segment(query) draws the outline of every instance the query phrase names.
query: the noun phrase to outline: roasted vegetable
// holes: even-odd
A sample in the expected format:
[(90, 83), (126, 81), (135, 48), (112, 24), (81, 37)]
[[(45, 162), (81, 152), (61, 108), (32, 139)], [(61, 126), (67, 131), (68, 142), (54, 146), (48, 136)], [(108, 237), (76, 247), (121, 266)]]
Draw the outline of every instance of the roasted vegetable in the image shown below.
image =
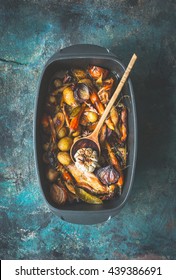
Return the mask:
[(90, 98), (91, 102), (96, 108), (100, 115), (102, 115), (105, 109), (103, 104), (101, 102), (99, 97), (96, 92), (97, 91), (95, 91), (91, 93)]
[(74, 138), (79, 136), (81, 133), (81, 127), (79, 125), (78, 127), (72, 134), (72, 135)]
[(56, 88), (63, 86), (62, 85), (62, 81), (58, 78), (56, 79), (55, 79), (53, 83)]
[(101, 199), (87, 192), (81, 188), (76, 188), (76, 193), (80, 199), (90, 204), (101, 204), (103, 203)]
[(49, 115), (48, 118), (51, 130), (52, 142), (55, 143), (56, 139), (56, 132), (53, 120)]
[(85, 113), (87, 114), (86, 115), (89, 122), (93, 123), (97, 121), (98, 120), (98, 116), (97, 113), (90, 111)]
[(57, 134), (58, 134), (59, 130), (63, 127), (65, 120), (64, 114), (60, 112), (58, 112), (55, 116), (53, 120), (54, 124)]
[(78, 107), (74, 107), (72, 111), (71, 110), (70, 118), (72, 118), (76, 116), (77, 116), (81, 109), (81, 106), (76, 106)]
[(126, 166), (127, 161), (127, 157), (128, 153), (127, 154), (127, 149), (126, 145), (123, 147), (118, 147), (119, 155), (122, 160), (122, 167), (125, 168)]
[(50, 96), (48, 101), (50, 102), (48, 103), (52, 103), (51, 104), (56, 106), (57, 105), (57, 101), (55, 96)]
[(106, 184), (111, 185), (109, 184), (113, 184), (117, 182), (119, 178), (119, 173), (113, 168), (114, 167), (109, 165), (109, 166), (104, 167), (97, 170), (97, 173), (96, 173), (101, 182), (106, 185)]
[(106, 146), (108, 153), (110, 161), (114, 168), (116, 169), (120, 176), (119, 177), (118, 182), (117, 180), (117, 185), (120, 187), (122, 187), (124, 183), (124, 176), (122, 170), (122, 169), (119, 162), (112, 149), (109, 143), (106, 140)]
[(107, 128), (106, 124), (104, 124), (101, 129), (100, 133), (100, 137), (99, 138), (101, 144), (103, 144), (107, 136)]
[[(96, 108), (100, 115), (102, 115), (105, 109), (104, 105), (101, 102), (96, 92), (94, 92), (90, 95), (90, 99), (92, 103)], [(114, 130), (114, 125), (109, 117), (105, 122), (110, 129)]]
[(127, 109), (122, 99), (113, 106), (99, 133), (99, 141), (101, 149), (101, 155), (99, 158), (94, 149), (85, 147), (80, 147), (74, 152), (75, 162), (71, 161), (70, 150), (73, 143), (81, 137), (86, 137), (95, 129), (112, 95), (113, 85), (118, 82), (114, 76), (109, 70), (95, 65), (82, 69), (76, 68), (68, 69), (68, 71), (55, 73), (49, 84), (45, 107), (41, 121), (43, 157), (46, 173), (46, 177), (51, 198), (59, 207), (67, 203), (77, 203), (102, 204), (104, 200), (109, 200), (121, 195), (124, 183), (124, 170), (127, 166), (127, 146), (128, 127), (127, 118)]
[(69, 165), (72, 161), (70, 156), (68, 152), (59, 152), (57, 156), (58, 161), (62, 164), (65, 165)]
[(63, 92), (63, 96), (64, 100), (65, 103), (70, 106), (75, 107), (78, 105), (75, 99), (73, 89), (72, 91), (71, 87), (66, 87)]
[(113, 106), (110, 112), (110, 116), (112, 123), (113, 121), (114, 127), (114, 131), (118, 134), (116, 135), (120, 138), (121, 137), (120, 132), (118, 127), (119, 121), (119, 114), (115, 106)]
[(96, 192), (97, 194), (108, 193), (108, 187), (103, 185), (94, 173), (87, 172), (83, 172), (79, 169), (78, 169), (74, 163), (67, 166), (67, 167), (69, 171), (72, 175), (79, 186), (81, 186), (85, 184), (89, 185), (93, 192)]
[(111, 77), (110, 79), (104, 81), (102, 86), (98, 92), (99, 93), (97, 93), (102, 103), (105, 105), (107, 104), (110, 98), (111, 91), (114, 81)]
[(70, 83), (74, 82), (74, 78), (71, 72), (69, 71), (67, 71), (64, 76), (63, 80), (63, 84)]
[(78, 80), (86, 78), (86, 72), (84, 70), (80, 69), (73, 69), (72, 72), (74, 77)]
[(113, 123), (115, 127), (117, 127), (119, 120), (119, 115), (117, 110), (115, 106), (113, 106), (110, 112), (110, 116)]
[(101, 67), (95, 66), (89, 66), (88, 71), (91, 77), (95, 79), (96, 80), (101, 78), (104, 79), (106, 78), (108, 74), (108, 70)]
[(61, 183), (61, 182), (58, 184), (53, 184), (50, 189), (50, 195), (53, 201), (59, 205), (65, 204), (65, 201), (66, 203), (68, 197), (67, 192), (64, 187)]
[(90, 91), (92, 91), (94, 87), (93, 83), (90, 79), (86, 78), (79, 80), (78, 83), (81, 83), (85, 85), (89, 88)]
[(71, 134), (72, 132), (77, 130), (79, 125), (79, 121), (82, 114), (85, 108), (86, 104), (83, 104), (82, 107), (79, 112), (75, 117), (73, 117), (69, 125), (70, 131)]
[(66, 105), (64, 104), (63, 104), (62, 108), (65, 119), (65, 121), (68, 128), (69, 126), (70, 121), (69, 116), (66, 109)]
[(84, 103), (84, 102), (89, 100), (90, 96), (90, 91), (88, 86), (83, 83), (78, 83), (75, 88), (74, 91), (74, 96), (76, 100), (80, 103)]
[(67, 136), (65, 137), (60, 139), (58, 143), (58, 146), (59, 150), (64, 151), (69, 151), (71, 147), (73, 142), (72, 138), (71, 138)]
[(58, 173), (55, 169), (49, 168), (47, 172), (47, 179), (52, 182), (56, 180), (58, 176)]
[(84, 171), (93, 172), (97, 166), (98, 161), (98, 157), (97, 152), (93, 150), (90, 148), (81, 148), (75, 153), (74, 157), (76, 161), (75, 164), (78, 168), (84, 172)]
[(124, 142), (126, 141), (127, 137), (127, 109), (124, 105), (121, 112), (121, 123), (120, 127), (121, 137), (121, 141)]
[(60, 128), (62, 129), (57, 130), (57, 134), (58, 138), (62, 138), (66, 136), (67, 134), (67, 128), (65, 127)]

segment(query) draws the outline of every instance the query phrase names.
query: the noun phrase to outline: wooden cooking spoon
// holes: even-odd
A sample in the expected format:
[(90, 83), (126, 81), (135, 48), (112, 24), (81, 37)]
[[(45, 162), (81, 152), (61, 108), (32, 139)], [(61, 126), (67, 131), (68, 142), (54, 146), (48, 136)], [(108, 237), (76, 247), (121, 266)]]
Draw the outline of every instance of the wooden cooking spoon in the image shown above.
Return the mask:
[(100, 156), (101, 151), (98, 136), (99, 132), (112, 107), (120, 93), (126, 81), (135, 62), (137, 58), (136, 54), (133, 54), (133, 55), (121, 79), (114, 93), (105, 109), (105, 110), (100, 119), (95, 129), (89, 136), (81, 138), (74, 142), (70, 150), (70, 154), (73, 161), (75, 161), (75, 160), (74, 156), (77, 151), (78, 150), (82, 148), (92, 148), (92, 149), (97, 151), (98, 152), (98, 156)]

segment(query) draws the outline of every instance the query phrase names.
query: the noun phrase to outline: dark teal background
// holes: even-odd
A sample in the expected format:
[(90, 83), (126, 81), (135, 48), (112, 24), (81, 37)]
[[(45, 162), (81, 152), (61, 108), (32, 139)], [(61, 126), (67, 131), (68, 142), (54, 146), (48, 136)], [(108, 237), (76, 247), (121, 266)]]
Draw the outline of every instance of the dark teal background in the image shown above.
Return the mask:
[[(175, 18), (176, 8), (173, 0), (147, 0), (74, 1), (38, 0), (0, 0), (0, 159), (0, 259), (7, 259), (143, 259), (147, 258), (176, 259), (176, 97), (175, 88), (176, 56)], [(109, 48), (126, 66), (134, 51), (138, 56), (138, 60), (131, 75), (136, 98), (138, 119), (138, 157), (136, 174), (133, 189), (127, 204), (117, 216), (103, 224), (88, 226), (69, 224), (60, 220), (49, 211), (40, 192), (36, 174), (33, 150), (33, 125), (34, 103), (43, 68), (47, 60), (59, 49), (76, 43), (87, 43), (100, 45)]]

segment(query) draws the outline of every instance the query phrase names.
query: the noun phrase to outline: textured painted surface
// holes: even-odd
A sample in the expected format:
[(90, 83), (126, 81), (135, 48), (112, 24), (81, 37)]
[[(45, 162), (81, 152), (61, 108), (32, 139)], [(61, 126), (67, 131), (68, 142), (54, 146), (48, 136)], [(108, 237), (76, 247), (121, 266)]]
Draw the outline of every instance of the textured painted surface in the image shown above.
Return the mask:
[[(0, 11), (0, 143), (0, 167), (1, 171), (0, 180), (0, 259), (99, 259), (176, 258), (176, 175), (176, 96), (174, 91), (175, 81), (175, 53), (176, 49), (175, 32), (175, 6), (174, 1), (147, 0), (71, 1), (64, 0), (61, 5), (57, 0), (46, 1), (32, 0), (1, 0)], [(137, 105), (139, 133), (139, 140), (138, 161), (133, 190), (127, 204), (122, 210), (119, 215), (106, 223), (92, 226), (85, 226), (69, 224), (60, 220), (50, 212), (43, 200), (38, 185), (34, 162), (33, 147), (33, 123), (34, 103), (42, 70), (47, 60), (56, 50), (77, 43), (88, 43), (97, 44), (111, 49), (125, 65), (134, 51), (139, 58), (132, 75)]]

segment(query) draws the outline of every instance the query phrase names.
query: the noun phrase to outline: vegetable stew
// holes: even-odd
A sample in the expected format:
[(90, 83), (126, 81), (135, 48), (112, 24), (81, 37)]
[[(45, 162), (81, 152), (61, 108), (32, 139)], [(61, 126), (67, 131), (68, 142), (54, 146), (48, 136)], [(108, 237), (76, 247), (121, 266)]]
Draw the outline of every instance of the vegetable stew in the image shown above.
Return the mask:
[(118, 78), (107, 69), (94, 65), (90, 65), (85, 69), (69, 69), (63, 73), (56, 73), (53, 77), (49, 85), (44, 111), (41, 121), (42, 134), (43, 160), (45, 164), (46, 176), (51, 198), (58, 206), (70, 203), (79, 203), (102, 204), (106, 200), (114, 199), (122, 194), (125, 178), (125, 173), (124, 171), (127, 166), (127, 145), (128, 137), (127, 108), (124, 102), (124, 97), (122, 94), (112, 108), (109, 115), (101, 129), (99, 137), (102, 152), (99, 158), (94, 148), (80, 148), (75, 154), (75, 162), (73, 162), (70, 156), (70, 150), (74, 141), (93, 132), (111, 97), (118, 83)]

